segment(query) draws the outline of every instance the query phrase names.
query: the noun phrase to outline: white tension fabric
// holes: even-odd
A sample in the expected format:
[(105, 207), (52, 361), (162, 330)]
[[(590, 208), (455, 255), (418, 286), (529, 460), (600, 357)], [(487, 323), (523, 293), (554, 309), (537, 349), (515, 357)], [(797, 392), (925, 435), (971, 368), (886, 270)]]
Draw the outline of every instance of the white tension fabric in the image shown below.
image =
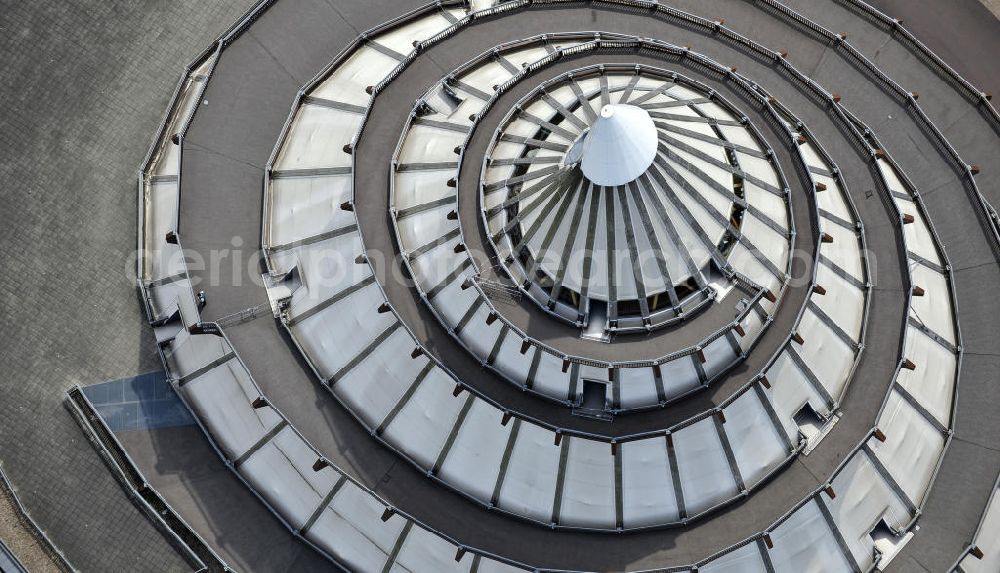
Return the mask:
[[(634, 105), (609, 105), (601, 109), (600, 116), (591, 128), (576, 145), (582, 145), (581, 168), (587, 179), (597, 185), (608, 186), (623, 185), (634, 180), (647, 170), (656, 156), (658, 137), (654, 122), (646, 111)], [(567, 158), (571, 160), (573, 153), (572, 149)]]

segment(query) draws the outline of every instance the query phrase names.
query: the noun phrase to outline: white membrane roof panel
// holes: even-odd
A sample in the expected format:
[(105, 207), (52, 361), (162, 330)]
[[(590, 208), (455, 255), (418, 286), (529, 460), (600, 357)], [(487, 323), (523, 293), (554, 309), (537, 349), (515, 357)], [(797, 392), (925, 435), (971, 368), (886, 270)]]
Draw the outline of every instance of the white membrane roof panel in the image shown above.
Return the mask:
[(781, 282), (779, 278), (760, 262), (754, 254), (741, 243), (736, 243), (729, 255), (728, 261), (735, 270), (745, 275), (757, 284), (774, 292), (779, 292)]
[(425, 209), (411, 214), (396, 221), (399, 240), (403, 249), (408, 253), (424, 246), (442, 237), (458, 228), (458, 221), (447, 220), (447, 214), (458, 206), (453, 202), (447, 204)]
[[(493, 86), (502, 84), (514, 76), (504, 67), (499, 62), (493, 61), (489, 61), (477, 66), (472, 70), (462, 75), (460, 79), (465, 83), (487, 94), (493, 94)], [(464, 90), (459, 86), (455, 86), (455, 90), (461, 92)]]
[[(393, 313), (377, 313), (377, 305), (384, 301), (376, 285), (372, 284), (326, 308), (307, 320), (290, 327), (300, 345), (321, 376), (328, 379), (349, 362), (365, 347), (397, 320)], [(361, 303), (370, 301), (377, 304), (361, 306)]]
[(906, 525), (910, 517), (905, 500), (899, 499), (877, 471), (866, 453), (860, 452), (853, 455), (831, 484), (836, 497), (831, 499), (825, 493), (823, 498), (855, 559), (864, 568), (873, 564), (874, 542), (870, 533), (882, 518), (893, 528), (901, 529)]
[(323, 99), (367, 107), (371, 97), (365, 90), (370, 86), (375, 86), (388, 76), (401, 62), (369, 46), (361, 46), (344, 61), (337, 65), (332, 74), (308, 94)]
[(412, 527), (409, 532), (399, 552), (389, 573), (415, 573), (432, 572), (436, 573), (463, 572), (469, 572), (475, 555), (466, 552), (460, 560), (456, 561), (457, 547), (441, 537), (419, 527)]
[(695, 515), (737, 494), (737, 487), (713, 418), (708, 417), (673, 433), (673, 440), (681, 486), (683, 490), (685, 505), (688, 515)]
[(449, 325), (457, 325), (465, 314), (475, 301), (481, 298), (480, 292), (476, 289), (471, 287), (462, 290), (462, 286), (466, 279), (466, 275), (470, 275), (474, 271), (470, 268), (450, 282), (431, 300), (431, 304), (442, 316), (445, 323)]
[(884, 443), (872, 438), (867, 442), (875, 454), (911, 500), (918, 505), (923, 499), (944, 447), (945, 440), (942, 434), (901, 396), (898, 391), (892, 390), (877, 424), (887, 438)]
[(655, 404), (658, 400), (654, 373), (652, 367), (643, 367), (641, 368), (622, 368), (618, 369), (620, 380), (620, 392), (621, 408), (627, 408)]
[(384, 439), (412, 458), (423, 468), (430, 469), (434, 464), (440, 451), (452, 429), (468, 396), (465, 392), (457, 397), (453, 395), (455, 381), (442, 369), (435, 367), (424, 379), (411, 397), (387, 426), (383, 434)]
[(248, 374), (235, 358), (189, 382), (181, 390), (198, 417), (203, 420), (217, 443), (229, 459), (234, 459), (244, 453), (279, 423), (281, 417), (269, 406), (254, 409), (251, 404), (259, 395)]
[[(939, 254), (934, 237), (925, 219), (915, 207), (908, 210), (904, 210), (903, 215), (912, 215), (915, 220), (911, 223), (903, 225), (904, 238), (908, 251), (915, 253), (925, 259), (933, 262), (940, 266), (945, 266)], [(902, 203), (902, 201), (897, 201), (897, 203)]]
[(446, 197), (457, 196), (456, 190), (447, 186), (448, 180), (454, 177), (455, 171), (447, 169), (428, 171), (396, 171), (394, 175), (395, 187), (394, 191), (393, 206), (397, 211), (411, 207), (426, 204)]
[(853, 569), (837, 543), (816, 501), (810, 501), (795, 511), (783, 522), (776, 527), (770, 534), (774, 547), (769, 552), (776, 573), (827, 573), (843, 571), (847, 572)]
[(372, 274), (370, 265), (357, 265), (356, 258), (363, 251), (359, 231), (355, 231), (306, 246), (302, 246), (276, 254), (272, 259), (278, 268), (287, 271), (297, 265), (302, 287), (293, 292), (289, 315), (293, 317), (332, 297), (346, 288), (359, 283)]
[(468, 258), (467, 253), (455, 253), (454, 249), (460, 243), (460, 236), (435, 247), (411, 263), (415, 281), (427, 291), (441, 283)]
[(511, 428), (511, 423), (505, 426), (501, 424), (502, 415), (498, 409), (483, 400), (475, 399), (438, 474), (443, 480), (479, 500), (488, 503), (491, 498)]
[(827, 416), (832, 412), (822, 396), (812, 385), (790, 356), (787, 351), (783, 351), (768, 370), (766, 375), (772, 387), (768, 392), (779, 418), (785, 426), (787, 433), (794, 444), (797, 440), (798, 429), (794, 421), (795, 414), (807, 403), (818, 413), (823, 416)]
[(353, 412), (360, 416), (369, 428), (376, 427), (398, 402), (428, 360), (422, 356), (416, 360), (411, 359), (409, 351), (417, 345), (405, 328), (398, 328), (366, 357), (339, 380), (334, 381), (332, 388), (335, 394), (345, 401)]
[(460, 339), (467, 345), (474, 356), (482, 358), (489, 356), (493, 346), (499, 335), (503, 325), (502, 321), (498, 319), (491, 324), (485, 323), (491, 311), (487, 305), (481, 305), (472, 317), (459, 332)]
[(913, 285), (922, 288), (925, 293), (921, 296), (913, 296), (910, 301), (910, 314), (936, 334), (952, 344), (957, 344), (957, 339), (954, 326), (954, 310), (952, 303), (950, 287), (945, 275), (937, 272), (916, 262), (908, 261), (908, 267)]
[[(522, 49), (506, 52), (503, 54), (506, 59), (513, 63), (518, 67), (522, 67), (525, 64), (533, 63), (540, 60), (550, 53), (543, 47), (531, 47), (533, 48)], [(564, 43), (563, 46), (567, 47), (580, 44), (580, 42), (569, 41)]]
[[(828, 170), (830, 166), (824, 158), (820, 155), (819, 150), (815, 148), (813, 144), (807, 139), (805, 143), (798, 144), (798, 150), (806, 164), (811, 167), (815, 167)], [(805, 137), (804, 133), (796, 132), (796, 135), (801, 135)]]
[(668, 397), (675, 397), (693, 390), (701, 385), (697, 369), (693, 361), (692, 356), (683, 356), (660, 365), (661, 375), (664, 387), (665, 393)]
[[(375, 35), (372, 40), (400, 54), (407, 55), (414, 50), (414, 43), (427, 40), (452, 25), (451, 21), (438, 12), (433, 12), (399, 26)], [(464, 16), (464, 12), (456, 10), (451, 12), (460, 18)]]
[(789, 228), (789, 217), (787, 204), (783, 198), (751, 182), (744, 180), (743, 185), (744, 194), (747, 202), (784, 228)]
[(166, 354), (172, 379), (178, 379), (189, 375), (200, 369), (209, 365), (214, 361), (232, 352), (232, 348), (224, 337), (209, 335), (198, 335), (192, 334), (186, 330), (181, 330), (170, 344), (169, 350)]
[(756, 484), (791, 454), (784, 447), (782, 438), (778, 433), (759, 398), (757, 392), (752, 388), (722, 409), (727, 420), (723, 426), (732, 448), (735, 459), (745, 485), (749, 488)]
[(706, 360), (703, 366), (707, 377), (711, 379), (736, 362), (739, 358), (729, 340), (726, 336), (720, 336), (703, 348), (703, 353)]
[(856, 219), (850, 209), (844, 193), (836, 179), (822, 175), (813, 173), (812, 176), (815, 182), (826, 186), (826, 191), (816, 191), (814, 194), (818, 207), (841, 219), (854, 223)]
[(798, 326), (798, 332), (805, 342), (800, 345), (794, 342), (792, 346), (816, 377), (833, 397), (837, 397), (849, 380), (855, 357), (854, 351), (810, 309), (807, 307)]
[(563, 362), (561, 358), (547, 352), (541, 351), (538, 368), (533, 379), (533, 388), (542, 393), (563, 400), (567, 399), (570, 382), (570, 371), (562, 372)]
[(752, 156), (742, 152), (737, 152), (737, 155), (741, 169), (746, 173), (759, 179), (779, 189), (783, 187), (777, 176), (777, 172), (770, 160)]
[(480, 560), (477, 573), (512, 573), (521, 571), (525, 571), (525, 569), (487, 558), (484, 558)]
[(829, 317), (833, 317), (838, 325), (855, 340), (859, 340), (864, 320), (865, 299), (866, 293), (843, 278), (826, 265), (820, 263), (816, 267), (816, 284), (824, 288), (827, 292), (823, 295), (816, 293), (810, 295), (810, 301), (815, 304)]
[(458, 221), (447, 220), (447, 213), (457, 206), (453, 204), (448, 204), (425, 210), (397, 221), (397, 227), (401, 247), (408, 252), (418, 249), (442, 237), (448, 233), (458, 228)]
[(768, 573), (757, 543), (750, 543), (711, 561), (698, 569), (699, 573)]
[(554, 444), (555, 433), (530, 423), (520, 423), (517, 439), (514, 445), (498, 499), (498, 506), (519, 515), (524, 515), (548, 523), (551, 519), (559, 467), (560, 447)]
[(909, 326), (906, 332), (907, 339), (904, 346), (904, 356), (913, 362), (915, 367), (912, 371), (901, 367), (896, 381), (911, 395), (939, 422), (946, 427), (950, 425), (952, 402), (955, 388), (957, 365), (957, 355), (953, 353), (915, 327)]
[(252, 486), (253, 490), (262, 496), (294, 527), (301, 527), (310, 517), (339, 476), (334, 472), (313, 472), (311, 466), (316, 460), (316, 453), (287, 425), (271, 440), (256, 451), (238, 467), (238, 471)]
[(743, 236), (748, 240), (777, 268), (784, 272), (787, 266), (790, 248), (788, 237), (777, 232), (753, 214), (747, 213), (743, 218), (741, 229)]
[(862, 283), (866, 282), (861, 249), (856, 233), (821, 217), (820, 222), (821, 231), (830, 235), (833, 240), (833, 243), (820, 243), (820, 253), (828, 258), (853, 277)]
[(521, 384), (525, 382), (530, 371), (531, 358), (533, 354), (533, 347), (529, 347), (525, 354), (521, 354), (521, 346), (524, 339), (511, 329), (504, 339), (498, 352), (493, 366), (516, 383)]
[(387, 521), (383, 522), (381, 516), (386, 507), (373, 496), (349, 480), (341, 488), (306, 534), (307, 539), (334, 555), (348, 567), (361, 571), (381, 570), (406, 522), (402, 516), (394, 515)]
[(148, 253), (145, 257), (145, 280), (150, 281), (176, 275), (185, 270), (184, 259), (180, 254), (180, 247), (165, 242), (166, 233), (175, 229), (178, 204), (178, 181), (165, 181), (148, 184), (146, 193), (145, 214), (144, 245)]
[[(763, 152), (764, 149), (753, 136), (750, 131), (740, 126), (722, 125), (716, 126), (727, 141)], [(720, 107), (714, 103), (708, 104), (699, 104), (697, 107), (704, 110), (708, 106)], [(716, 116), (722, 118), (721, 114)]]
[(565, 525), (588, 527), (613, 527), (616, 519), (614, 466), (610, 444), (576, 437), (564, 437), (563, 440), (569, 440), (569, 452), (567, 458), (559, 523)]
[(416, 163), (457, 163), (459, 156), (454, 152), (455, 148), (463, 145), (466, 138), (466, 133), (425, 125), (416, 124), (410, 127), (399, 154), (398, 161), (400, 165)]
[(301, 177), (272, 179), (269, 183), (270, 211), (268, 246), (279, 246), (317, 235), (356, 223), (356, 218), (353, 213), (341, 209), (340, 205), (352, 199), (352, 177), (349, 173), (342, 175)]
[(662, 436), (626, 442), (619, 445), (622, 468), (623, 525), (627, 528), (637, 527), (675, 521), (679, 518), (678, 509), (666, 446), (666, 441)]
[(744, 331), (744, 335), (740, 336), (738, 332), (734, 332), (738, 343), (743, 352), (747, 352), (763, 331), (765, 323), (760, 314), (752, 310), (742, 319), (739, 322)]
[(316, 105), (303, 105), (299, 109), (286, 136), (282, 149), (273, 165), (273, 170), (278, 172), (297, 169), (309, 169), (351, 166), (351, 155), (344, 152), (343, 147), (351, 143), (361, 124), (362, 114)]

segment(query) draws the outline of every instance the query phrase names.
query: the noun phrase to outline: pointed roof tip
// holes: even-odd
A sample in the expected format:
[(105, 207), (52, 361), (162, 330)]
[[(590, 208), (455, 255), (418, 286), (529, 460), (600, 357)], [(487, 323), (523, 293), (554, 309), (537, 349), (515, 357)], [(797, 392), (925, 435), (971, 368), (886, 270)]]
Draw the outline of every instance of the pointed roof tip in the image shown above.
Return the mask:
[(598, 118), (587, 134), (581, 162), (581, 169), (588, 180), (595, 184), (609, 187), (623, 185), (636, 179), (649, 168), (655, 158), (658, 138), (656, 129), (652, 119), (644, 109), (633, 105), (623, 104), (610, 104), (603, 107)]

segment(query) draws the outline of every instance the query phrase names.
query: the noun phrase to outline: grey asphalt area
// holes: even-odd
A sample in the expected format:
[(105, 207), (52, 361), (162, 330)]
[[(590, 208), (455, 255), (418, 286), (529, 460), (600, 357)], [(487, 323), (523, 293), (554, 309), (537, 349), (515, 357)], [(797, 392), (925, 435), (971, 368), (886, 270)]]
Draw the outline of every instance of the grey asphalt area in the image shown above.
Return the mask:
[[(159, 366), (152, 337), (136, 301), (130, 255), (135, 243), (135, 173), (183, 67), (250, 6), (249, 0), (156, 3), (44, 2), (3, 4), (0, 43), (7, 73), (0, 87), (0, 170), (7, 207), (0, 216), (0, 238), (8, 271), (0, 281), (0, 366), (0, 460), (22, 502), (73, 564), (81, 570), (183, 571), (191, 568), (131, 503), (61, 404), (66, 388), (144, 373)], [(877, 260), (868, 347), (843, 406), (844, 419), (812, 455), (797, 459), (750, 498), (681, 529), (617, 536), (552, 531), (483, 510), (431, 481), (372, 438), (316, 381), (281, 329), (268, 317), (232, 327), (227, 332), (267, 395), (320, 451), (398, 507), (466, 544), (537, 565), (615, 570), (690, 563), (759, 531), (823, 481), (871, 426), (888, 386), (902, 326), (904, 287), (896, 229), (883, 202), (865, 197), (875, 177), (826, 110), (794, 87), (782, 73), (734, 46), (670, 20), (596, 5), (535, 8), (523, 15), (483, 22), (429, 50), (376, 100), (375, 111), (357, 150), (359, 177), (373, 190), (357, 206), (367, 245), (395, 251), (385, 213), (388, 160), (413, 101), (432, 82), (459, 64), (500, 42), (547, 32), (601, 30), (664, 38), (731, 64), (781, 99), (811, 127), (843, 170)], [(670, 4), (712, 18), (722, 17), (737, 31), (789, 52), (789, 60), (824, 86), (844, 96), (843, 103), (873, 129), (918, 187), (952, 262), (965, 347), (955, 437), (920, 520), (920, 531), (892, 566), (893, 571), (944, 571), (968, 542), (1000, 467), (1000, 420), (995, 415), (1000, 349), (993, 284), (1000, 282), (1000, 271), (964, 185), (911, 113), (830, 47), (759, 5), (745, 0), (679, 0)], [(200, 253), (231, 247), (233, 236), (243, 239), (244, 274), (260, 237), (262, 172), (297, 90), (360, 32), (424, 2), (413, 0), (280, 0), (225, 50), (185, 143), (181, 227), (186, 247)], [(330, 565), (292, 536), (218, 459), (197, 429), (191, 426), (119, 433), (119, 437), (153, 486), (230, 564), (243, 571), (320, 570)], [(448, 336), (411, 290), (387, 282), (389, 296), (407, 324), (453, 369), (482, 392), (518, 411), (567, 427), (615, 435), (670, 425), (723, 400), (755, 374), (788, 330), (805, 293), (792, 291), (770, 331), (748, 361), (715, 387), (667, 409), (620, 417), (612, 424), (582, 420), (489, 374)], [(989, 122), (943, 77), (887, 31), (838, 0), (788, 0), (789, 5), (838, 32), (903, 85), (921, 94), (920, 105), (967, 162), (990, 168), (1000, 164), (999, 128)], [(876, 0), (874, 4), (897, 17), (962, 74), (985, 90), (1000, 94), (1000, 24), (975, 0), (949, 2)], [(629, 54), (604, 54), (560, 62), (508, 93), (489, 116), (466, 154), (480, 157), (494, 126), (512, 102), (544, 79), (598, 60), (640, 62), (672, 68), (710, 84), (746, 110), (746, 103), (725, 84), (685, 64)], [(209, 320), (266, 302), (265, 292), (242, 277), (207, 286)], [(796, 220), (806, 242), (808, 205), (784, 144), (767, 132), (795, 191)], [(665, 332), (631, 342), (636, 353), (684, 342)], [(1000, 179), (978, 177), (985, 198), (1000, 206)], [(573, 335), (547, 323), (537, 330), (572, 348)], [(511, 309), (527, 325), (545, 319), (532, 308)], [(474, 220), (475, 202), (463, 200), (463, 220)], [(463, 198), (477, 192), (463, 183)], [(464, 168), (478, 172), (478, 159)]]
[(0, 240), (4, 270), (0, 290), (0, 461), (22, 503), (74, 566), (82, 570), (187, 571), (189, 566), (131, 503), (62, 405), (63, 394), (72, 384), (88, 384), (147, 371), (159, 365), (152, 338), (135, 296), (132, 256), (136, 240), (135, 175), (184, 66), (250, 6), (250, 1), (103, 2), (9, 1), (0, 2), (0, 50), (4, 69), (0, 83), (0, 189), (6, 205), (0, 214)]

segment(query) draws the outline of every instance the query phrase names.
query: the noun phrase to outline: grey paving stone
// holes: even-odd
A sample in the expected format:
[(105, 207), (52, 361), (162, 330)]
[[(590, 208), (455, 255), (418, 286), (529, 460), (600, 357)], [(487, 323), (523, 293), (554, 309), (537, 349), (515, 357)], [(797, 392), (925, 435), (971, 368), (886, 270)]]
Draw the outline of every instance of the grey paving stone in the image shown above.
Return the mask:
[(183, 0), (167, 2), (128, 2), (39, 0), (24, 2), (0, 1), (0, 49), (4, 70), (0, 84), (0, 193), (6, 206), (0, 212), (0, 241), (4, 269), (0, 284), (0, 460), (23, 503), (74, 565), (81, 570), (184, 571), (191, 568), (129, 501), (61, 403), (67, 387), (137, 374), (159, 366), (152, 340), (133, 293), (131, 252), (135, 243), (135, 174), (184, 66), (252, 4), (247, 0)]

